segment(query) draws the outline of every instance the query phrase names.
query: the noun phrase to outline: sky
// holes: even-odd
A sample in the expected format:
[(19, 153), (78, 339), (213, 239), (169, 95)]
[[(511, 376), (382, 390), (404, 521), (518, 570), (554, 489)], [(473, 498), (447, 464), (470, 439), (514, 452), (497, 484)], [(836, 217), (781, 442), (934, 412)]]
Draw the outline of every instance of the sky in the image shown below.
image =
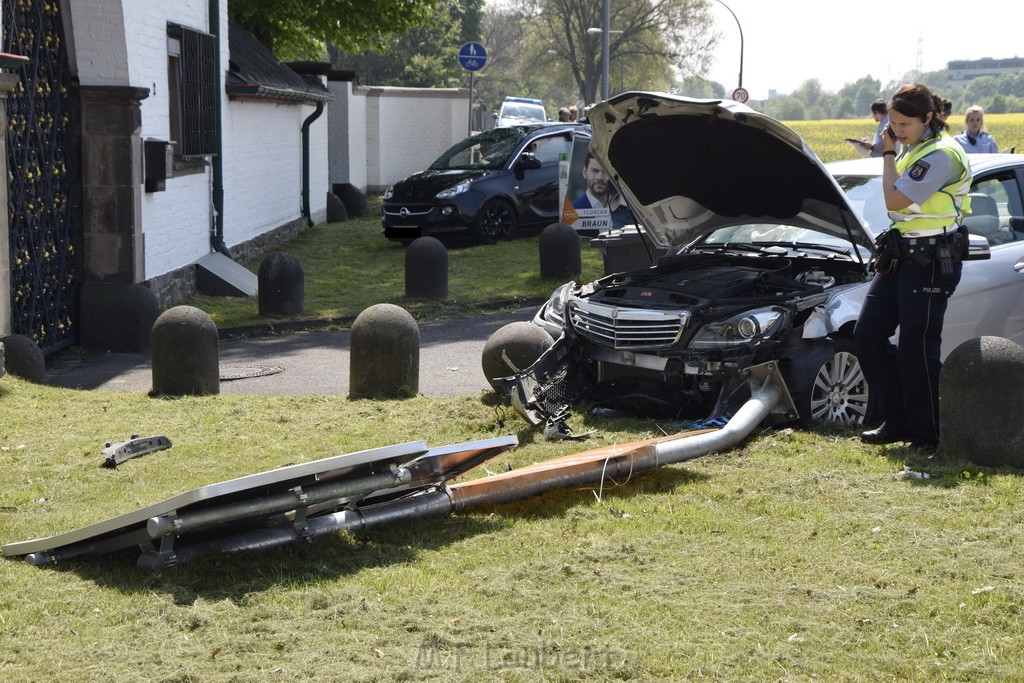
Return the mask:
[(792, 92), (808, 79), (817, 78), (826, 91), (836, 92), (844, 85), (869, 75), (879, 80), (884, 88), (920, 66), (923, 73), (943, 69), (950, 60), (1024, 57), (1024, 3), (1019, 0), (992, 0), (974, 3), (945, 0), (925, 0), (913, 3), (888, 0), (860, 0), (851, 3), (832, 0), (722, 0), (736, 16), (736, 20), (717, 0), (707, 0), (720, 38), (710, 71), (704, 77), (722, 84), (729, 95), (738, 84), (740, 67), (740, 43), (737, 19), (743, 34), (743, 63), (742, 84), (753, 99), (766, 99), (771, 89), (783, 94)]

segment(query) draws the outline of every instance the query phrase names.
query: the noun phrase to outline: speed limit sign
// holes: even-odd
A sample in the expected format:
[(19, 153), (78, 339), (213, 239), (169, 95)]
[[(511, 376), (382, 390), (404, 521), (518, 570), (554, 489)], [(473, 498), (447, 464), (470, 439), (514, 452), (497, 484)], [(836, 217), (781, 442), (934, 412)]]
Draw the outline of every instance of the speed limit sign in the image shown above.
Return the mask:
[(740, 103), (746, 103), (749, 98), (749, 93), (745, 88), (741, 87), (737, 87), (732, 93), (732, 99)]

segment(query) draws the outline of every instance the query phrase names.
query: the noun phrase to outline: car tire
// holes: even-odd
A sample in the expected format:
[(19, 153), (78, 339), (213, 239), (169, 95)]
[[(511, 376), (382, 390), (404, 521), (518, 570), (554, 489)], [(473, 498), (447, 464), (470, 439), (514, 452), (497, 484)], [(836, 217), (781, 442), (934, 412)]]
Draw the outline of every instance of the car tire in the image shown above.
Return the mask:
[(478, 242), (482, 244), (494, 244), (503, 239), (512, 239), (517, 228), (517, 218), (513, 207), (506, 202), (498, 199), (493, 199), (486, 202), (482, 207), (473, 225), (473, 233)]
[(831, 352), (822, 355), (813, 363), (812, 372), (804, 373), (802, 383), (791, 393), (801, 421), (806, 425), (817, 423), (850, 424), (862, 425), (871, 418), (874, 402), (856, 354), (853, 341), (846, 337), (834, 337), (832, 341)]

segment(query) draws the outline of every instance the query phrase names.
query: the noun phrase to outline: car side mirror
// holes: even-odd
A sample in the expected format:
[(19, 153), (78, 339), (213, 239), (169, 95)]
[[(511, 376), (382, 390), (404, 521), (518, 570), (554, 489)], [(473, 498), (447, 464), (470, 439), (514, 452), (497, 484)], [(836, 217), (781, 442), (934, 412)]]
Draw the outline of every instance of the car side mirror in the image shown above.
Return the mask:
[(969, 243), (968, 252), (964, 260), (966, 261), (987, 260), (991, 259), (990, 245), (988, 239), (983, 236), (973, 234), (969, 234)]
[(498, 112), (492, 112), (492, 118), (496, 121), (498, 118)]
[(516, 165), (517, 169), (526, 170), (539, 169), (542, 165), (541, 161), (532, 153), (528, 152), (521, 153)]

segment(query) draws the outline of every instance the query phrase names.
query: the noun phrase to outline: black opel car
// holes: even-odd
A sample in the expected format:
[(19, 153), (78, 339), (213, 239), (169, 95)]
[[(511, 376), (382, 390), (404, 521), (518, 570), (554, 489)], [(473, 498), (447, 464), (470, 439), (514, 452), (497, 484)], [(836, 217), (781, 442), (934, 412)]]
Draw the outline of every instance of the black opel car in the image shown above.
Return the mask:
[(520, 227), (543, 226), (559, 221), (559, 159), (562, 154), (568, 154), (576, 137), (589, 138), (589, 126), (584, 123), (520, 125), (493, 129), (467, 138), (443, 153), (427, 170), (416, 173), (388, 188), (383, 197), (381, 217), (384, 237), (405, 243), (422, 236), (440, 237), (466, 234), (480, 243), (491, 244), (503, 239), (511, 239)]

